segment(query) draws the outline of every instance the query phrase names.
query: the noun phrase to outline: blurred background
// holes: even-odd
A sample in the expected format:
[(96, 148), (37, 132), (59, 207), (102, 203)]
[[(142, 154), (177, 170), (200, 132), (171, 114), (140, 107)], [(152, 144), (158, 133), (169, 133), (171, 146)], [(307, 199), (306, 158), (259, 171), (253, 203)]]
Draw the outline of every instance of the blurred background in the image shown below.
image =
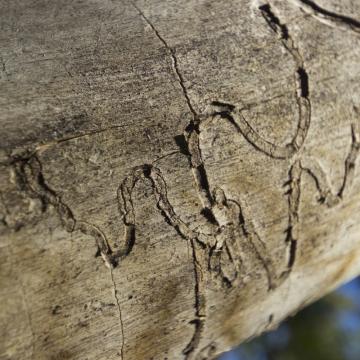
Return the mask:
[(304, 309), (294, 317), (281, 324), (277, 330), (267, 333), (222, 355), (218, 360), (360, 360), (360, 276), (317, 302)]

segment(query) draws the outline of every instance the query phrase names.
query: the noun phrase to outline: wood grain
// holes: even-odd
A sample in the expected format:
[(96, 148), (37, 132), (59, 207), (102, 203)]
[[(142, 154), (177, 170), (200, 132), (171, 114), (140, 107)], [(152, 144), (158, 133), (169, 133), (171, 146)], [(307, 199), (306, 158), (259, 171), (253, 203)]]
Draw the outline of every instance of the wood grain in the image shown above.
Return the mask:
[(360, 195), (359, 164), (360, 140), (360, 7), (352, 0), (337, 1), (277, 0), (184, 1), (66, 0), (51, 2), (45, 0), (0, 1), (0, 77), (0, 258), (0, 359), (34, 359), (211, 359), (246, 339), (275, 327), (280, 321), (359, 273)]

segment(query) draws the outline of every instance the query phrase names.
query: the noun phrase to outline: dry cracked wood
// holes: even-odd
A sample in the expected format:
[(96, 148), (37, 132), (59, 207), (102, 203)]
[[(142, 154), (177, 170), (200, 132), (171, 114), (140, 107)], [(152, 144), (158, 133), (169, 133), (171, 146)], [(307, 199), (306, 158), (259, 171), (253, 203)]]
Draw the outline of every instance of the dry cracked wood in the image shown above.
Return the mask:
[(360, 132), (360, 7), (354, 0), (330, 1), (287, 0), (253, 1), (127, 1), (1, 1), (0, 6), (1, 21), (0, 54), (1, 63), (0, 202), (0, 359), (211, 359), (238, 343), (276, 326), (280, 321), (360, 272), (360, 176), (359, 172)]

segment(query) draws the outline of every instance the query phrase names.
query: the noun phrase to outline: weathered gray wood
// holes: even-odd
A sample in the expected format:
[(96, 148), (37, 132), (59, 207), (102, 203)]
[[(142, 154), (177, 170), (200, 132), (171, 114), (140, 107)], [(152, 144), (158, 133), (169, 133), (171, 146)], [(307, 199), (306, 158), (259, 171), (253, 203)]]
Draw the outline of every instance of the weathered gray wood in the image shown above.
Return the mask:
[(0, 359), (210, 359), (246, 339), (276, 326), (281, 320), (360, 272), (360, 180), (358, 155), (360, 151), (360, 6), (355, 0), (329, 1), (322, 0), (220, 1), (97, 1), (1, 1), (0, 6), (1, 111), (0, 154)]

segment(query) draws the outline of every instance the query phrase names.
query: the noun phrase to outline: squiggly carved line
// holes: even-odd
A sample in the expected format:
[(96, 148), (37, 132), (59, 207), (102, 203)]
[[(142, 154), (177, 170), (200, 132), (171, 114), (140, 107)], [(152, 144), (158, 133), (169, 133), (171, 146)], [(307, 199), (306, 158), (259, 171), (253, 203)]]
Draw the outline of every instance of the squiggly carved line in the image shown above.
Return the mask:
[(350, 189), (354, 178), (355, 168), (355, 164), (360, 152), (360, 121), (356, 124), (352, 124), (351, 129), (352, 141), (350, 149), (345, 161), (345, 166), (342, 186), (337, 193), (332, 190), (326, 175), (324, 171), (316, 159), (303, 156), (292, 165), (289, 172), (289, 180), (288, 184), (290, 188), (287, 193), (289, 206), (289, 225), (286, 239), (289, 244), (289, 248), (288, 271), (291, 271), (295, 263), (297, 243), (299, 234), (299, 211), (301, 183), (301, 178), (304, 172), (308, 173), (314, 181), (319, 194), (319, 202), (326, 205), (330, 208), (336, 206), (343, 198), (346, 191)]
[(111, 280), (114, 290), (114, 297), (117, 304), (119, 319), (119, 324), (122, 336), (121, 339), (121, 356), (124, 360), (123, 352), (124, 342), (124, 329), (122, 319), (122, 315), (113, 274), (113, 268), (116, 264), (115, 259), (117, 260), (120, 254), (113, 255), (104, 233), (96, 226), (81, 220), (76, 220), (72, 211), (46, 182), (43, 175), (41, 163), (34, 152), (28, 159), (17, 161), (13, 164), (18, 184), (22, 189), (32, 194), (41, 199), (44, 209), (50, 204), (55, 208), (66, 231), (70, 233), (78, 230), (86, 235), (92, 236), (95, 240), (99, 251), (105, 263), (110, 269)]
[[(119, 207), (122, 209), (125, 226), (125, 247), (121, 253), (129, 253), (135, 240), (135, 231), (136, 223), (135, 212), (132, 200), (132, 193), (137, 182), (147, 179), (151, 182), (157, 202), (157, 206), (168, 223), (184, 238), (190, 242), (192, 249), (193, 262), (195, 279), (195, 318), (192, 322), (195, 326), (195, 331), (193, 336), (189, 343), (183, 352), (188, 357), (198, 345), (202, 331), (204, 326), (206, 305), (205, 304), (205, 282), (203, 270), (205, 270), (201, 263), (203, 262), (199, 257), (198, 253), (199, 247), (203, 249), (204, 245), (200, 239), (200, 234), (190, 229), (175, 212), (168, 199), (166, 183), (161, 173), (160, 169), (152, 165), (144, 164), (145, 165), (134, 168), (129, 176), (125, 178), (118, 190)], [(130, 241), (128, 233), (132, 233), (132, 238)]]
[(277, 159), (287, 159), (291, 158), (298, 153), (305, 141), (311, 122), (311, 103), (309, 97), (309, 84), (308, 77), (301, 54), (293, 41), (285, 24), (282, 24), (273, 12), (269, 4), (259, 7), (264, 18), (271, 28), (280, 38), (280, 40), (284, 47), (293, 57), (295, 64), (295, 94), (298, 106), (298, 125), (292, 141), (284, 146), (280, 146), (270, 142), (261, 137), (251, 126), (246, 119), (241, 110), (239, 110), (233, 105), (218, 101), (214, 101), (213, 105), (219, 108), (218, 114), (227, 119), (246, 140), (258, 150), (271, 157)]
[[(205, 289), (205, 284), (204, 271), (206, 268), (205, 251), (211, 242), (210, 237), (190, 229), (188, 225), (177, 215), (168, 199), (166, 183), (159, 168), (149, 164), (144, 164), (133, 169), (130, 175), (125, 178), (119, 187), (118, 192), (119, 206), (123, 215), (123, 219), (125, 226), (125, 241), (124, 248), (119, 252), (129, 254), (134, 244), (135, 238), (136, 219), (132, 196), (136, 183), (147, 179), (151, 182), (157, 202), (157, 206), (168, 223), (184, 238), (192, 244), (192, 250), (194, 268), (195, 282), (195, 307), (196, 317), (192, 322), (196, 327), (193, 337), (187, 346), (183, 351), (187, 358), (191, 358), (200, 341), (200, 337), (203, 330), (206, 316)], [(224, 229), (231, 224), (237, 225), (241, 222), (241, 228), (246, 238), (250, 241), (257, 256), (266, 270), (269, 283), (269, 289), (273, 288), (272, 275), (274, 271), (270, 257), (264, 256), (266, 250), (263, 244), (250, 224), (246, 224), (241, 211), (240, 205), (232, 200), (227, 200), (223, 191), (218, 187), (213, 196), (213, 211), (219, 223), (220, 229)], [(226, 214), (229, 210), (229, 205), (230, 202), (236, 205), (238, 212), (233, 219)], [(223, 244), (216, 243), (217, 251), (223, 248)], [(129, 234), (133, 233), (131, 241), (129, 241)], [(225, 243), (224, 249), (229, 250)]]
[[(284, 147), (277, 146), (261, 138), (251, 127), (241, 113), (239, 124), (232, 117), (234, 112), (226, 114), (230, 121), (244, 137), (258, 149), (275, 158), (284, 159), (291, 157), (297, 152), (305, 140), (310, 121), (310, 103), (308, 99), (308, 81), (301, 57), (292, 40), (288, 35), (286, 27), (279, 22), (270, 11), (270, 6), (261, 9), (272, 30), (281, 35), (281, 40), (284, 46), (294, 58), (297, 66), (296, 73), (298, 87), (296, 91), (299, 109), (299, 119), (297, 132), (292, 142)], [(170, 52), (173, 63), (174, 70), (178, 78), (188, 105), (193, 117), (186, 129), (183, 137), (186, 147), (185, 151), (189, 157), (194, 179), (203, 208), (202, 213), (221, 233), (222, 226), (228, 227), (226, 216), (221, 212), (217, 211), (221, 205), (211, 191), (205, 167), (202, 158), (199, 138), (201, 127), (206, 119), (197, 115), (188, 96), (177, 62), (175, 51), (171, 48), (146, 16), (137, 6), (133, 4), (139, 13), (150, 26), (159, 39)], [(138, 172), (143, 171), (145, 176), (146, 168), (135, 169), (132, 175), (125, 180), (119, 189), (118, 196), (124, 204), (124, 222), (126, 227), (125, 236), (125, 249), (123, 253), (130, 252), (134, 242), (135, 217), (130, 194), (138, 178)], [(189, 240), (192, 245), (195, 258), (196, 252), (194, 246), (194, 238), (197, 238), (183, 222), (174, 214), (173, 210), (166, 197), (161, 196), (158, 200), (158, 205), (170, 224), (176, 228), (180, 234)], [(268, 276), (269, 284), (271, 284), (271, 277), (270, 272), (271, 262), (269, 258), (264, 259), (262, 250), (256, 245), (259, 238), (255, 232), (246, 232), (243, 227), (243, 233), (253, 246), (256, 253), (263, 264)], [(155, 190), (160, 194), (165, 194), (161, 190), (161, 182), (156, 183), (160, 176), (151, 177)], [(229, 246), (225, 243), (224, 248), (228, 253), (230, 258), (232, 257)], [(217, 244), (218, 250), (222, 250), (222, 245)]]
[(351, 148), (345, 162), (344, 180), (341, 188), (339, 191), (338, 195), (341, 199), (343, 197), (346, 190), (346, 188), (350, 188), (354, 180), (355, 172), (355, 163), (360, 151), (360, 120), (357, 124), (352, 124), (351, 129), (352, 141)]
[(287, 193), (288, 197), (288, 206), (289, 210), (288, 221), (288, 228), (286, 231), (286, 239), (285, 239), (289, 249), (288, 254), (289, 254), (288, 258), (287, 269), (284, 274), (286, 276), (292, 269), (294, 265), (296, 258), (297, 244), (299, 233), (299, 218), (298, 214), (300, 202), (301, 190), (301, 174), (302, 170), (300, 161), (298, 160), (290, 167), (289, 174), (289, 189)]
[(323, 203), (329, 207), (332, 207), (338, 204), (343, 198), (346, 191), (350, 189), (354, 179), (355, 171), (355, 164), (360, 152), (360, 121), (356, 124), (351, 124), (351, 136), (352, 140), (350, 149), (345, 161), (344, 170), (343, 182), (339, 191), (338, 192), (334, 192), (329, 184), (326, 174), (319, 163), (314, 159), (303, 157), (301, 160), (301, 164), (302, 170), (306, 171), (314, 180), (320, 196), (319, 202)]
[[(204, 254), (199, 252), (206, 250), (210, 241), (200, 233), (192, 230), (177, 216), (168, 199), (166, 184), (160, 170), (152, 165), (145, 165), (135, 168), (129, 176), (123, 181), (118, 190), (118, 202), (125, 226), (125, 240), (120, 250), (112, 252), (102, 231), (96, 227), (83, 221), (76, 221), (71, 210), (51, 188), (46, 184), (41, 171), (41, 164), (34, 155), (31, 160), (25, 163), (19, 168), (19, 172), (26, 180), (28, 187), (42, 199), (44, 203), (52, 204), (57, 210), (66, 230), (70, 232), (77, 230), (94, 237), (106, 264), (112, 266), (131, 252), (135, 241), (136, 218), (132, 198), (132, 193), (137, 182), (146, 179), (151, 181), (157, 201), (158, 208), (168, 223), (176, 229), (180, 235), (189, 241), (192, 247), (195, 281), (195, 331), (188, 345), (184, 350), (187, 359), (194, 355), (200, 342), (200, 337), (204, 327), (206, 315), (204, 269)], [(190, 109), (194, 116), (185, 130), (183, 138), (187, 148), (186, 152), (189, 157), (194, 178), (203, 207), (203, 212), (219, 232), (233, 225), (240, 226), (266, 271), (270, 288), (274, 287), (272, 276), (275, 272), (271, 259), (267, 254), (266, 248), (250, 222), (244, 220), (240, 205), (234, 201), (226, 198), (225, 193), (220, 189), (211, 190), (207, 177), (205, 165), (201, 157), (200, 136), (201, 128), (209, 118), (198, 116), (194, 111), (180, 75), (174, 51), (170, 48), (151, 23), (149, 23), (159, 38), (170, 51), (175, 69)], [(287, 28), (274, 14), (268, 4), (260, 8), (265, 19), (273, 31), (278, 34), (284, 47), (293, 57), (295, 64), (295, 95), (298, 103), (299, 115), (297, 130), (291, 142), (284, 146), (279, 146), (264, 139), (252, 128), (243, 115), (235, 106), (215, 101), (212, 105), (220, 109), (211, 116), (227, 120), (258, 150), (275, 159), (289, 159), (299, 152), (306, 138), (311, 119), (311, 105), (309, 97), (309, 89), (308, 78), (301, 55), (290, 36)], [(334, 196), (327, 185), (326, 178), (316, 165), (307, 166), (304, 160), (296, 160), (292, 165), (289, 172), (290, 181), (289, 204), (289, 227), (286, 239), (290, 245), (288, 267), (291, 271), (295, 261), (298, 227), (298, 212), (300, 197), (300, 184), (302, 171), (307, 170), (316, 181), (320, 193), (327, 204), (333, 203)], [(335, 198), (341, 198), (344, 192), (351, 184), (354, 174), (354, 165), (360, 149), (358, 133), (353, 126), (353, 143), (345, 163), (345, 173), (342, 187)], [(228, 251), (229, 258), (233, 258), (232, 250), (225, 240), (217, 237), (216, 250)], [(236, 204), (238, 215), (238, 221), (231, 218), (232, 214), (227, 213), (231, 203)], [(138, 9), (145, 20), (149, 22), (142, 12)]]
[(319, 21), (329, 26), (342, 29), (343, 30), (350, 30), (356, 33), (360, 33), (360, 21), (344, 15), (335, 13), (328, 10), (318, 5), (313, 1), (309, 0), (290, 0), (290, 2), (302, 9), (305, 13), (309, 14)]
[[(275, 159), (287, 159), (291, 158), (298, 153), (305, 141), (311, 121), (311, 105), (309, 97), (309, 88), (308, 77), (302, 57), (299, 51), (290, 35), (286, 25), (282, 24), (272, 11), (271, 6), (267, 4), (260, 7), (262, 13), (264, 18), (274, 32), (279, 35), (280, 40), (284, 47), (293, 57), (295, 64), (295, 95), (297, 100), (299, 117), (297, 129), (291, 142), (284, 146), (279, 146), (264, 139), (255, 131), (247, 121), (241, 112), (233, 105), (217, 101), (211, 104), (220, 110), (213, 114), (211, 118), (215, 116), (229, 121), (244, 138), (258, 150)], [(221, 220), (214, 210), (217, 205), (216, 199), (212, 195), (201, 153), (200, 142), (199, 138), (201, 129), (209, 117), (198, 117), (195, 120), (191, 121), (185, 131), (184, 137), (187, 148), (185, 151), (189, 157), (195, 181), (197, 185), (199, 196), (203, 206), (203, 213), (208, 214), (209, 221), (219, 226)], [(296, 247), (296, 242), (292, 237), (294, 230), (294, 222), (295, 210), (291, 209), (289, 217), (289, 229), (286, 241), (290, 243), (289, 267), (291, 267), (295, 259)], [(268, 274), (270, 274), (271, 260), (264, 261), (262, 256), (267, 253), (265, 250), (260, 257)], [(258, 237), (257, 233), (251, 232), (246, 235), (256, 250), (255, 241)], [(294, 207), (300, 201), (293, 196), (289, 201), (290, 207)], [(269, 283), (272, 283), (271, 278), (269, 275)]]
[(42, 173), (41, 163), (40, 162), (36, 155), (32, 155), (28, 160), (16, 163), (15, 168), (19, 179), (27, 189), (41, 199), (45, 207), (50, 204), (56, 209), (58, 213), (65, 230), (71, 233), (77, 230), (81, 231), (83, 234), (92, 236), (95, 240), (103, 258), (108, 267), (112, 267), (114, 265), (111, 251), (104, 233), (99, 228), (94, 225), (81, 220), (77, 221), (74, 216), (71, 210), (62, 200), (46, 183)]
[[(298, 106), (298, 125), (292, 141), (284, 146), (280, 146), (272, 143), (264, 139), (252, 128), (243, 115), (241, 110), (237, 110), (235, 106), (220, 102), (214, 102), (213, 104), (219, 107), (219, 115), (229, 121), (242, 136), (259, 151), (275, 159), (285, 160), (293, 158), (300, 150), (305, 141), (311, 122), (311, 104), (309, 96), (309, 82), (303, 59), (299, 50), (295, 45), (286, 25), (282, 23), (274, 13), (269, 4), (266, 4), (259, 7), (265, 20), (271, 29), (278, 35), (283, 46), (291, 55), (295, 63), (295, 94)], [(290, 181), (289, 179), (290, 190), (288, 195), (289, 211), (288, 228), (286, 232), (286, 242), (289, 248), (288, 269), (284, 272), (280, 278), (286, 278), (289, 274), (295, 261), (297, 245), (298, 217), (298, 211), (300, 196), (300, 182), (301, 170), (299, 161), (295, 161), (289, 171)]]
[[(134, 2), (130, 0), (130, 2), (140, 15), (146, 22), (151, 28), (157, 37), (169, 52), (171, 57), (173, 69), (183, 93), (188, 107), (193, 117), (193, 123), (197, 122), (196, 121), (197, 115), (188, 95), (187, 90), (184, 84), (184, 80), (180, 71), (179, 70), (178, 63), (175, 51), (172, 47), (170, 47), (162, 35), (158, 31), (148, 18), (142, 11)], [(190, 354), (195, 348), (200, 340), (200, 334), (202, 330), (203, 325), (203, 321), (197, 320), (195, 323), (195, 332), (193, 337), (186, 349), (185, 348), (184, 352), (188, 358)], [(196, 264), (196, 252), (194, 240), (191, 239), (190, 242), (192, 249), (194, 260)], [(177, 224), (177, 226), (181, 225), (179, 229), (182, 228), (185, 230), (181, 224)], [(195, 276), (197, 271), (195, 266)], [(127, 241), (131, 241), (131, 239), (127, 239)], [(199, 313), (195, 315), (199, 317)], [(197, 279), (196, 281), (197, 285), (198, 283)], [(195, 289), (195, 293), (198, 291)]]

